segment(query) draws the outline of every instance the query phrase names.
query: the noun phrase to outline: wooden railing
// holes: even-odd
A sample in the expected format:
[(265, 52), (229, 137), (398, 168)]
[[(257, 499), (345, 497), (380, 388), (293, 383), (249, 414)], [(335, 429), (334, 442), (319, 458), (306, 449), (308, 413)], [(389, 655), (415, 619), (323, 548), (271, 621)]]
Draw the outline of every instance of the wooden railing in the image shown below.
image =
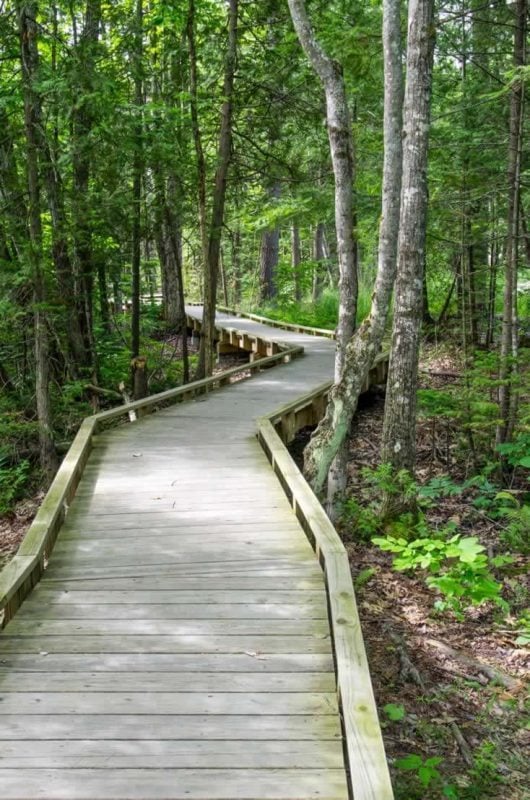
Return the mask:
[[(151, 412), (170, 403), (187, 401), (197, 395), (226, 385), (236, 376), (240, 377), (242, 372), (254, 373), (290, 360), (303, 354), (303, 348), (299, 346), (290, 347), (282, 343), (254, 336), (247, 342), (248, 334), (242, 331), (218, 328), (218, 333), (221, 338), (227, 333), (239, 341), (247, 343), (251, 352), (257, 355), (251, 363), (237, 366), (206, 378), (104, 411), (84, 419), (41, 505), (16, 554), (0, 573), (0, 626), (5, 626), (37, 583), (43, 573), (57, 536), (76, 491), (93, 444), (93, 438), (104, 424), (115, 421), (125, 416), (132, 418), (139, 412)], [(195, 322), (194, 318), (188, 317), (188, 325), (193, 328)]]
[[(353, 796), (354, 800), (392, 800), (393, 794), (362, 635), (347, 552), (334, 527), (285, 446), (302, 427), (318, 423), (326, 408), (326, 397), (330, 384), (326, 383), (306, 395), (258, 420), (258, 439), (318, 557), (324, 571), (336, 667), (337, 690), (340, 701), (346, 754)], [(387, 361), (382, 355), (376, 368)]]
[[(268, 326), (277, 328), (315, 336), (319, 336), (332, 339), (336, 338), (335, 332), (329, 329), (325, 329), (308, 326), (277, 320), (236, 309), (224, 306), (217, 306), (218, 311), (239, 317), (248, 319), (259, 322)], [(186, 306), (202, 306), (202, 303), (194, 302), (188, 302)]]

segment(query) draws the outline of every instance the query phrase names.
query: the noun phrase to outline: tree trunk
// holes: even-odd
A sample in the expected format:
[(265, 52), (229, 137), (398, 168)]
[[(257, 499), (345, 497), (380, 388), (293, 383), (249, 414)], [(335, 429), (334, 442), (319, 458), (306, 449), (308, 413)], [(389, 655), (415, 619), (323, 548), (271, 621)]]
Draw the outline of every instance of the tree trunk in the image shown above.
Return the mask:
[(206, 166), (202, 142), (202, 137), (198, 115), (198, 90), (197, 61), (195, 41), (195, 0), (189, 0), (187, 24), (187, 35), (189, 48), (190, 72), (190, 102), (191, 124), (196, 155), (197, 169), (197, 182), (199, 226), (201, 245), (202, 267), (203, 274), (207, 271), (208, 259), (208, 235), (207, 212), (206, 175)]
[(293, 222), (291, 229), (291, 260), (293, 276), (294, 290), (294, 298), (295, 302), (300, 303), (302, 298), (301, 290), (300, 275), (301, 253), (299, 228), (297, 224)]
[(385, 0), (383, 8), (383, 34), (385, 83), (384, 106), (384, 156), (381, 223), (379, 234), (378, 266), (370, 314), (357, 331), (347, 346), (344, 369), (340, 380), (336, 381), (330, 392), (326, 413), (304, 453), (304, 472), (316, 492), (321, 493), (331, 465), (347, 435), (366, 377), (380, 348), (384, 333), (396, 268), (396, 257), (399, 220), (402, 152), (401, 133), (402, 87), (403, 81), (401, 59), (400, 28), (400, 0)]
[(93, 294), (92, 229), (89, 187), (92, 154), (89, 139), (93, 124), (93, 104), (95, 57), (95, 48), (98, 41), (101, 16), (101, 0), (87, 0), (86, 4), (84, 28), (77, 47), (77, 96), (72, 113), (73, 137), (73, 165), (74, 209), (73, 232), (77, 279), (76, 303), (80, 329), (85, 351), (85, 366), (95, 366), (95, 347), (93, 337)]
[(52, 479), (57, 467), (57, 458), (53, 440), (49, 388), (49, 346), (47, 325), (43, 309), (47, 300), (46, 285), (42, 260), (42, 227), (40, 202), (39, 149), (39, 130), (42, 124), (39, 94), (34, 89), (34, 82), (38, 71), (39, 59), (37, 44), (38, 31), (36, 2), (20, 2), (18, 7), (19, 13), (20, 48), (24, 98), (24, 117), (26, 144), (26, 163), (28, 194), (29, 242), (28, 254), (32, 270), (33, 289), (36, 386), (36, 400), (39, 429), (39, 447), (41, 467), (48, 481)]
[[(279, 260), (280, 228), (277, 226), (274, 228), (263, 232), (261, 240), (260, 259), (260, 301), (263, 303), (274, 299), (277, 293), (276, 282), (276, 273)], [(277, 180), (270, 189), (269, 196), (272, 200), (277, 200), (280, 196), (280, 185)]]
[(312, 298), (313, 304), (319, 300), (322, 293), (322, 288), (324, 280), (323, 270), (324, 266), (324, 224), (321, 222), (316, 225), (314, 236), (312, 257), (315, 264), (313, 277)]
[(133, 181), (131, 257), (132, 282), (131, 311), (131, 356), (133, 365), (140, 353), (140, 315), (141, 285), (140, 276), (141, 254), (141, 208), (143, 164), (143, 91), (142, 68), (143, 44), (143, 0), (136, 0), (135, 13), (135, 25), (134, 48), (132, 55), (132, 60), (134, 75), (134, 102), (136, 119), (133, 134), (133, 160), (132, 167)]
[[(520, 209), (521, 158), (524, 119), (524, 83), (521, 75), (512, 84), (510, 99), (510, 123), (508, 169), (508, 209), (506, 251), (504, 276), (503, 315), (500, 351), (500, 373), (499, 402), (502, 421), (497, 427), (496, 436), (497, 444), (506, 442), (511, 439), (517, 416), (517, 392), (513, 389), (517, 378), (518, 333), (517, 290), (518, 254)], [(525, 52), (528, 5), (527, 0), (518, 0), (515, 4), (514, 63), (516, 69), (524, 66), (526, 61)]]
[(97, 264), (97, 269), (98, 289), (100, 313), (101, 320), (103, 328), (107, 334), (110, 334), (112, 330), (110, 316), (107, 283), (107, 272), (104, 258), (99, 257)]
[(353, 160), (351, 123), (341, 65), (328, 56), (317, 41), (307, 14), (304, 0), (287, 0), (296, 32), (307, 57), (321, 81), (325, 89), (327, 126), (335, 181), (335, 218), (340, 278), (339, 283), (339, 316), (337, 330), (337, 348), (335, 366), (335, 380), (340, 381), (346, 345), (355, 331), (358, 285), (357, 280), (353, 218)]
[(235, 307), (238, 308), (241, 301), (241, 266), (240, 259), (241, 237), (240, 229), (238, 226), (232, 234), (231, 239), (232, 274), (233, 276), (233, 296)]
[(527, 223), (524, 206), (520, 200), (520, 216), (521, 228), (523, 239), (525, 255), (526, 259), (527, 267), (530, 268), (530, 232), (528, 228)]
[(403, 173), (398, 250), (398, 264), (396, 281), (392, 340), (384, 417), (381, 461), (392, 465), (394, 469), (414, 470), (416, 449), (416, 399), (418, 364), (423, 302), (422, 294), (428, 195), (427, 176), (427, 162), (433, 53), (434, 49), (433, 0), (412, 0), (409, 4), (409, 29), (407, 64), (407, 77), (404, 107)]
[(231, 160), (233, 97), (237, 49), (237, 24), (239, 0), (228, 0), (228, 41), (225, 60), (223, 95), (224, 100), (222, 105), (216, 175), (212, 203), (212, 213), (208, 244), (208, 260), (204, 274), (204, 290), (202, 331), (197, 378), (211, 375), (215, 356), (215, 319), (221, 236), (224, 217), (224, 210), (228, 169)]

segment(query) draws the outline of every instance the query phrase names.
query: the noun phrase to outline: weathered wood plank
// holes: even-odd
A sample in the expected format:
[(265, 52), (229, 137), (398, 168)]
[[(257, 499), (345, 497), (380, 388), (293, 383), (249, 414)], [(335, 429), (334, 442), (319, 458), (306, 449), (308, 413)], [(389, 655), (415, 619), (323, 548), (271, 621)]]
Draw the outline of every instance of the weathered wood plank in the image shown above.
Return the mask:
[(215, 619), (159, 620), (155, 619), (143, 620), (124, 619), (120, 620), (103, 619), (93, 620), (56, 620), (28, 618), (15, 618), (9, 628), (9, 636), (117, 636), (173, 636), (178, 637), (224, 635), (228, 629), (231, 636), (275, 635), (280, 636), (298, 635), (311, 636), (326, 636), (329, 632), (328, 619), (306, 619), (302, 621), (297, 619), (268, 618), (254, 619), (232, 619), (229, 626), (224, 619)]
[[(218, 692), (150, 692), (148, 683), (142, 692), (84, 692), (81, 685), (74, 692), (13, 692), (0, 694), (0, 725), (4, 715), (22, 714), (50, 716), (63, 715), (114, 715), (133, 714), (139, 716), (152, 714), (155, 708), (158, 714), (186, 716), (190, 715), (259, 716), (338, 715), (338, 707), (335, 693), (241, 692), (226, 693)], [(235, 674), (232, 680), (237, 681)]]
[(111, 542), (100, 540), (83, 543), (77, 542), (66, 545), (62, 543), (57, 548), (54, 559), (54, 567), (66, 565), (90, 567), (104, 562), (106, 566), (134, 563), (135, 559), (142, 560), (144, 565), (151, 564), (159, 564), (165, 559), (183, 564), (197, 564), (202, 558), (206, 568), (214, 564), (226, 564), (228, 569), (242, 560), (255, 564), (261, 562), (273, 562), (277, 565), (288, 563), (299, 556), (302, 564), (314, 562), (314, 554), (307, 540), (300, 537), (290, 537), (280, 536), (256, 547), (256, 538), (250, 540), (246, 537), (224, 541), (218, 537), (212, 541), (182, 542), (181, 538), (172, 539), (166, 536), (162, 541), (151, 542), (148, 550), (140, 544), (129, 541), (118, 544), (116, 540)]
[[(207, 694), (212, 693), (260, 693), (265, 688), (267, 692), (312, 693), (330, 693), (334, 695), (335, 689), (334, 672), (297, 672), (268, 673), (266, 679), (258, 672), (207, 672), (203, 673), (183, 672), (63, 672), (59, 683), (54, 673), (42, 672), (0, 671), (0, 695), (6, 693), (81, 692), (145, 692), (156, 693), (179, 692)], [(17, 714), (22, 709), (16, 709)]]
[(59, 653), (64, 654), (81, 653), (85, 654), (128, 653), (190, 653), (201, 655), (212, 653), (238, 653), (251, 652), (267, 654), (272, 653), (326, 653), (332, 650), (329, 635), (319, 636), (292, 635), (288, 636), (251, 634), (238, 636), (206, 634), (202, 635), (196, 634), (184, 637), (152, 635), (126, 635), (120, 637), (100, 635), (94, 636), (47, 636), (43, 635), (27, 637), (4, 635), (1, 639), (2, 654), (19, 653)]
[[(192, 521), (185, 524), (174, 523), (165, 527), (149, 527), (149, 538), (155, 540), (165, 537), (179, 538), (183, 543), (188, 539), (214, 542), (219, 541), (230, 543), (230, 539), (242, 539), (259, 543), (280, 539), (284, 541), (305, 541), (305, 537), (294, 516), (287, 521), (275, 525), (273, 521), (255, 522), (233, 522), (220, 520), (212, 531), (212, 526), (199, 521)], [(145, 539), (145, 527), (137, 526), (133, 528), (113, 528), (99, 531), (93, 527), (91, 521), (86, 521), (82, 527), (73, 527), (63, 526), (59, 535), (56, 547), (61, 546), (65, 542), (85, 539), (96, 546), (100, 542), (115, 539)]]
[(247, 672), (266, 673), (291, 672), (296, 673), (333, 672), (334, 668), (331, 652), (321, 654), (299, 653), (266, 653), (250, 650), (238, 654), (214, 653), (202, 653), (199, 660), (196, 654), (127, 653), (123, 654), (112, 653), (80, 654), (65, 653), (55, 654), (43, 650), (35, 654), (10, 654), (2, 652), (0, 663), (0, 674), (11, 671), (30, 672), (46, 672), (59, 674), (81, 672), (146, 672), (157, 673), (190, 672), (199, 674), (213, 672), (232, 673)]
[(227, 588), (219, 590), (189, 591), (176, 589), (164, 590), (154, 587), (149, 591), (128, 590), (102, 590), (95, 593), (89, 590), (80, 590), (78, 587), (65, 591), (48, 587), (43, 583), (36, 589), (26, 606), (31, 609), (35, 604), (47, 608), (54, 604), (62, 606), (73, 604), (82, 604), (86, 606), (103, 603), (115, 605), (137, 605), (163, 604), (167, 606), (178, 604), (192, 604), (196, 606), (215, 604), (268, 604), (272, 606), (279, 604), (306, 603), (321, 609), (326, 613), (324, 586), (320, 585), (302, 591), (296, 590), (275, 591), (231, 590)]
[(108, 768), (110, 762), (115, 769), (129, 768), (208, 769), (222, 768), (243, 769), (247, 768), (272, 769), (284, 768), (311, 769), (343, 769), (343, 755), (333, 742), (325, 741), (246, 741), (243, 748), (240, 741), (162, 740), (125, 741), (121, 740), (39, 741), (3, 742), (0, 754), (0, 769)]
[(248, 716), (198, 715), (185, 716), (156, 714), (134, 715), (106, 715), (103, 725), (101, 716), (96, 714), (32, 715), (3, 715), (0, 730), (0, 741), (13, 741), (29, 738), (36, 740), (122, 739), (127, 740), (179, 740), (186, 741), (206, 738), (211, 741), (222, 740), (317, 740), (342, 740), (338, 715), (253, 715)]
[(102, 800), (227, 800), (256, 800), (256, 791), (260, 800), (335, 800), (347, 800), (347, 790), (344, 770), (291, 769), (245, 770), (172, 770), (106, 769), (86, 770), (0, 770), (0, 781), (4, 800), (27, 800), (27, 796), (43, 798), (47, 800), (85, 800), (88, 796)]
[[(89, 620), (98, 621), (125, 620), (129, 622), (144, 620), (150, 624), (155, 621), (164, 620), (254, 620), (259, 621), (286, 620), (297, 621), (298, 628), (301, 620), (328, 620), (327, 612), (322, 602), (290, 604), (272, 603), (215, 603), (205, 604), (174, 603), (139, 605), (131, 604), (52, 604), (26, 601), (21, 622), (26, 623), (30, 620)], [(10, 631), (15, 630), (12, 624)], [(99, 600), (97, 595), (93, 600)]]
[(273, 591), (297, 590), (302, 591), (316, 589), (322, 584), (322, 577), (318, 575), (308, 578), (276, 576), (270, 577), (257, 574), (250, 577), (246, 576), (204, 577), (183, 577), (166, 573), (158, 576), (154, 574), (147, 576), (111, 577), (75, 578), (67, 579), (59, 577), (55, 579), (45, 576), (42, 580), (43, 587), (65, 589), (98, 591), (105, 590), (119, 590), (135, 588), (139, 590), (173, 590), (177, 588), (188, 591), (193, 590), (199, 594), (204, 591), (219, 590), (250, 590)]

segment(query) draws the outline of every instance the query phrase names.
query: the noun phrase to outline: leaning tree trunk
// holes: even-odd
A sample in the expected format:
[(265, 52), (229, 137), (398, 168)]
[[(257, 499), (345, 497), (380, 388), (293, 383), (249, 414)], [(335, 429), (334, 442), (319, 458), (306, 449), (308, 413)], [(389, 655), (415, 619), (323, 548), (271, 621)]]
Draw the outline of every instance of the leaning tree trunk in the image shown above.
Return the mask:
[[(521, 156), (524, 120), (524, 81), (520, 75), (512, 86), (510, 100), (510, 123), (508, 173), (508, 190), (509, 194), (505, 266), (504, 275), (504, 294), (502, 330), (500, 349), (500, 379), (499, 396), (500, 414), (502, 421), (497, 427), (496, 436), (497, 444), (509, 441), (515, 425), (517, 414), (517, 394), (514, 388), (517, 375), (518, 335), (517, 292), (518, 251), (520, 210)], [(525, 65), (525, 51), (528, 4), (527, 0), (517, 0), (515, 5), (516, 23), (514, 41), (514, 66), (519, 69)]]
[[(355, 330), (358, 293), (357, 254), (354, 230), (355, 218), (353, 198), (354, 164), (351, 123), (341, 65), (327, 55), (316, 39), (307, 14), (304, 0), (288, 0), (294, 27), (308, 58), (323, 84), (325, 92), (327, 125), (335, 183), (335, 215), (339, 268), (339, 310), (336, 337), (335, 382), (340, 381), (345, 363), (346, 348)], [(335, 494), (345, 486), (347, 458), (345, 437), (342, 437), (341, 444), (330, 467), (328, 491), (328, 509), (332, 511)]]
[(197, 373), (197, 379), (211, 375), (215, 356), (215, 321), (220, 250), (228, 170), (231, 158), (233, 97), (237, 49), (237, 24), (239, 0), (229, 0), (228, 23), (228, 43), (226, 52), (223, 94), (224, 99), (221, 110), (221, 121), (215, 181), (212, 203), (212, 213), (208, 244), (208, 258), (204, 273), (204, 294), (201, 343)]
[(39, 434), (40, 464), (46, 477), (50, 482), (57, 467), (57, 458), (53, 440), (49, 388), (49, 359), (48, 330), (43, 308), (47, 299), (46, 286), (42, 260), (42, 229), (40, 201), (39, 150), (39, 130), (42, 125), (40, 99), (33, 87), (39, 63), (37, 44), (38, 29), (36, 20), (37, 16), (37, 3), (33, 2), (19, 2), (20, 47), (24, 100), (24, 117), (26, 144), (26, 162), (28, 194), (29, 242), (28, 252), (31, 262), (33, 285), (36, 388), (36, 399)]
[(407, 78), (404, 107), (403, 171), (393, 329), (382, 442), (382, 462), (391, 464), (395, 470), (404, 469), (413, 470), (415, 465), (416, 407), (417, 379), (423, 304), (423, 276), (428, 197), (427, 164), (433, 53), (434, 49), (433, 0), (410, 0), (409, 11)]
[(353, 159), (351, 123), (341, 65), (327, 55), (315, 37), (306, 9), (304, 0), (288, 0), (291, 15), (297, 35), (309, 61), (322, 82), (325, 91), (327, 127), (335, 181), (335, 219), (340, 277), (339, 282), (339, 316), (337, 330), (337, 349), (335, 367), (335, 380), (340, 379), (346, 345), (355, 330), (358, 286), (357, 281), (353, 219)]
[(322, 491), (330, 468), (346, 437), (357, 406), (358, 398), (383, 338), (395, 275), (400, 199), (402, 148), (401, 140), (402, 76), (400, 33), (400, 0), (385, 0), (383, 12), (383, 33), (385, 84), (384, 103), (384, 157), (381, 223), (379, 237), (378, 267), (370, 314), (347, 345), (344, 368), (340, 377), (331, 389), (325, 416), (318, 427), (304, 453), (304, 472), (317, 494)]

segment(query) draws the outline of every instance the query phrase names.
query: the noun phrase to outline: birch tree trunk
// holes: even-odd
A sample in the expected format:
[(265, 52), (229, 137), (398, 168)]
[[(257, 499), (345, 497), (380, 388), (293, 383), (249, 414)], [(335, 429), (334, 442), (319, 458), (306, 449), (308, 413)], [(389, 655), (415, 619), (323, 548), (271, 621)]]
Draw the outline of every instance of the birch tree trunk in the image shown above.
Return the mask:
[[(511, 90), (510, 101), (510, 122), (508, 172), (508, 212), (506, 250), (504, 274), (503, 318), (500, 351), (500, 373), (499, 402), (502, 421), (497, 428), (495, 441), (499, 444), (510, 440), (516, 420), (517, 412), (517, 393), (513, 390), (517, 372), (518, 339), (517, 284), (520, 207), (521, 157), (524, 119), (524, 80), (520, 77), (515, 80)], [(515, 4), (514, 67), (519, 68), (524, 66), (528, 7), (528, 0), (518, 0)]]
[(215, 356), (215, 319), (220, 250), (228, 170), (231, 158), (233, 97), (237, 50), (237, 25), (239, 0), (228, 0), (228, 40), (226, 53), (223, 92), (224, 101), (222, 105), (216, 175), (212, 203), (212, 212), (208, 243), (208, 258), (204, 273), (204, 294), (201, 344), (196, 378), (200, 378), (211, 375)]
[(380, 348), (384, 333), (395, 275), (399, 219), (402, 157), (401, 124), (403, 85), (400, 32), (400, 0), (385, 0), (383, 11), (384, 81), (384, 156), (381, 222), (380, 226), (377, 274), (370, 312), (346, 347), (344, 369), (330, 392), (326, 413), (304, 453), (304, 472), (317, 493), (322, 493), (331, 465), (346, 438), (366, 377)]
[(326, 118), (335, 183), (335, 219), (340, 277), (339, 282), (339, 314), (337, 330), (337, 348), (335, 364), (335, 379), (339, 381), (342, 370), (346, 345), (355, 330), (358, 286), (355, 258), (353, 199), (353, 160), (351, 123), (341, 65), (328, 56), (317, 41), (307, 13), (304, 0), (288, 0), (291, 16), (297, 35), (309, 61), (324, 86), (326, 102)]
[(413, 470), (415, 465), (416, 409), (417, 378), (423, 303), (423, 275), (428, 196), (427, 175), (427, 162), (433, 53), (434, 49), (433, 0), (409, 0), (407, 75), (404, 105), (403, 171), (398, 250), (398, 262), (395, 292), (393, 329), (384, 421), (381, 459), (383, 463), (389, 463), (397, 470), (402, 469)]

